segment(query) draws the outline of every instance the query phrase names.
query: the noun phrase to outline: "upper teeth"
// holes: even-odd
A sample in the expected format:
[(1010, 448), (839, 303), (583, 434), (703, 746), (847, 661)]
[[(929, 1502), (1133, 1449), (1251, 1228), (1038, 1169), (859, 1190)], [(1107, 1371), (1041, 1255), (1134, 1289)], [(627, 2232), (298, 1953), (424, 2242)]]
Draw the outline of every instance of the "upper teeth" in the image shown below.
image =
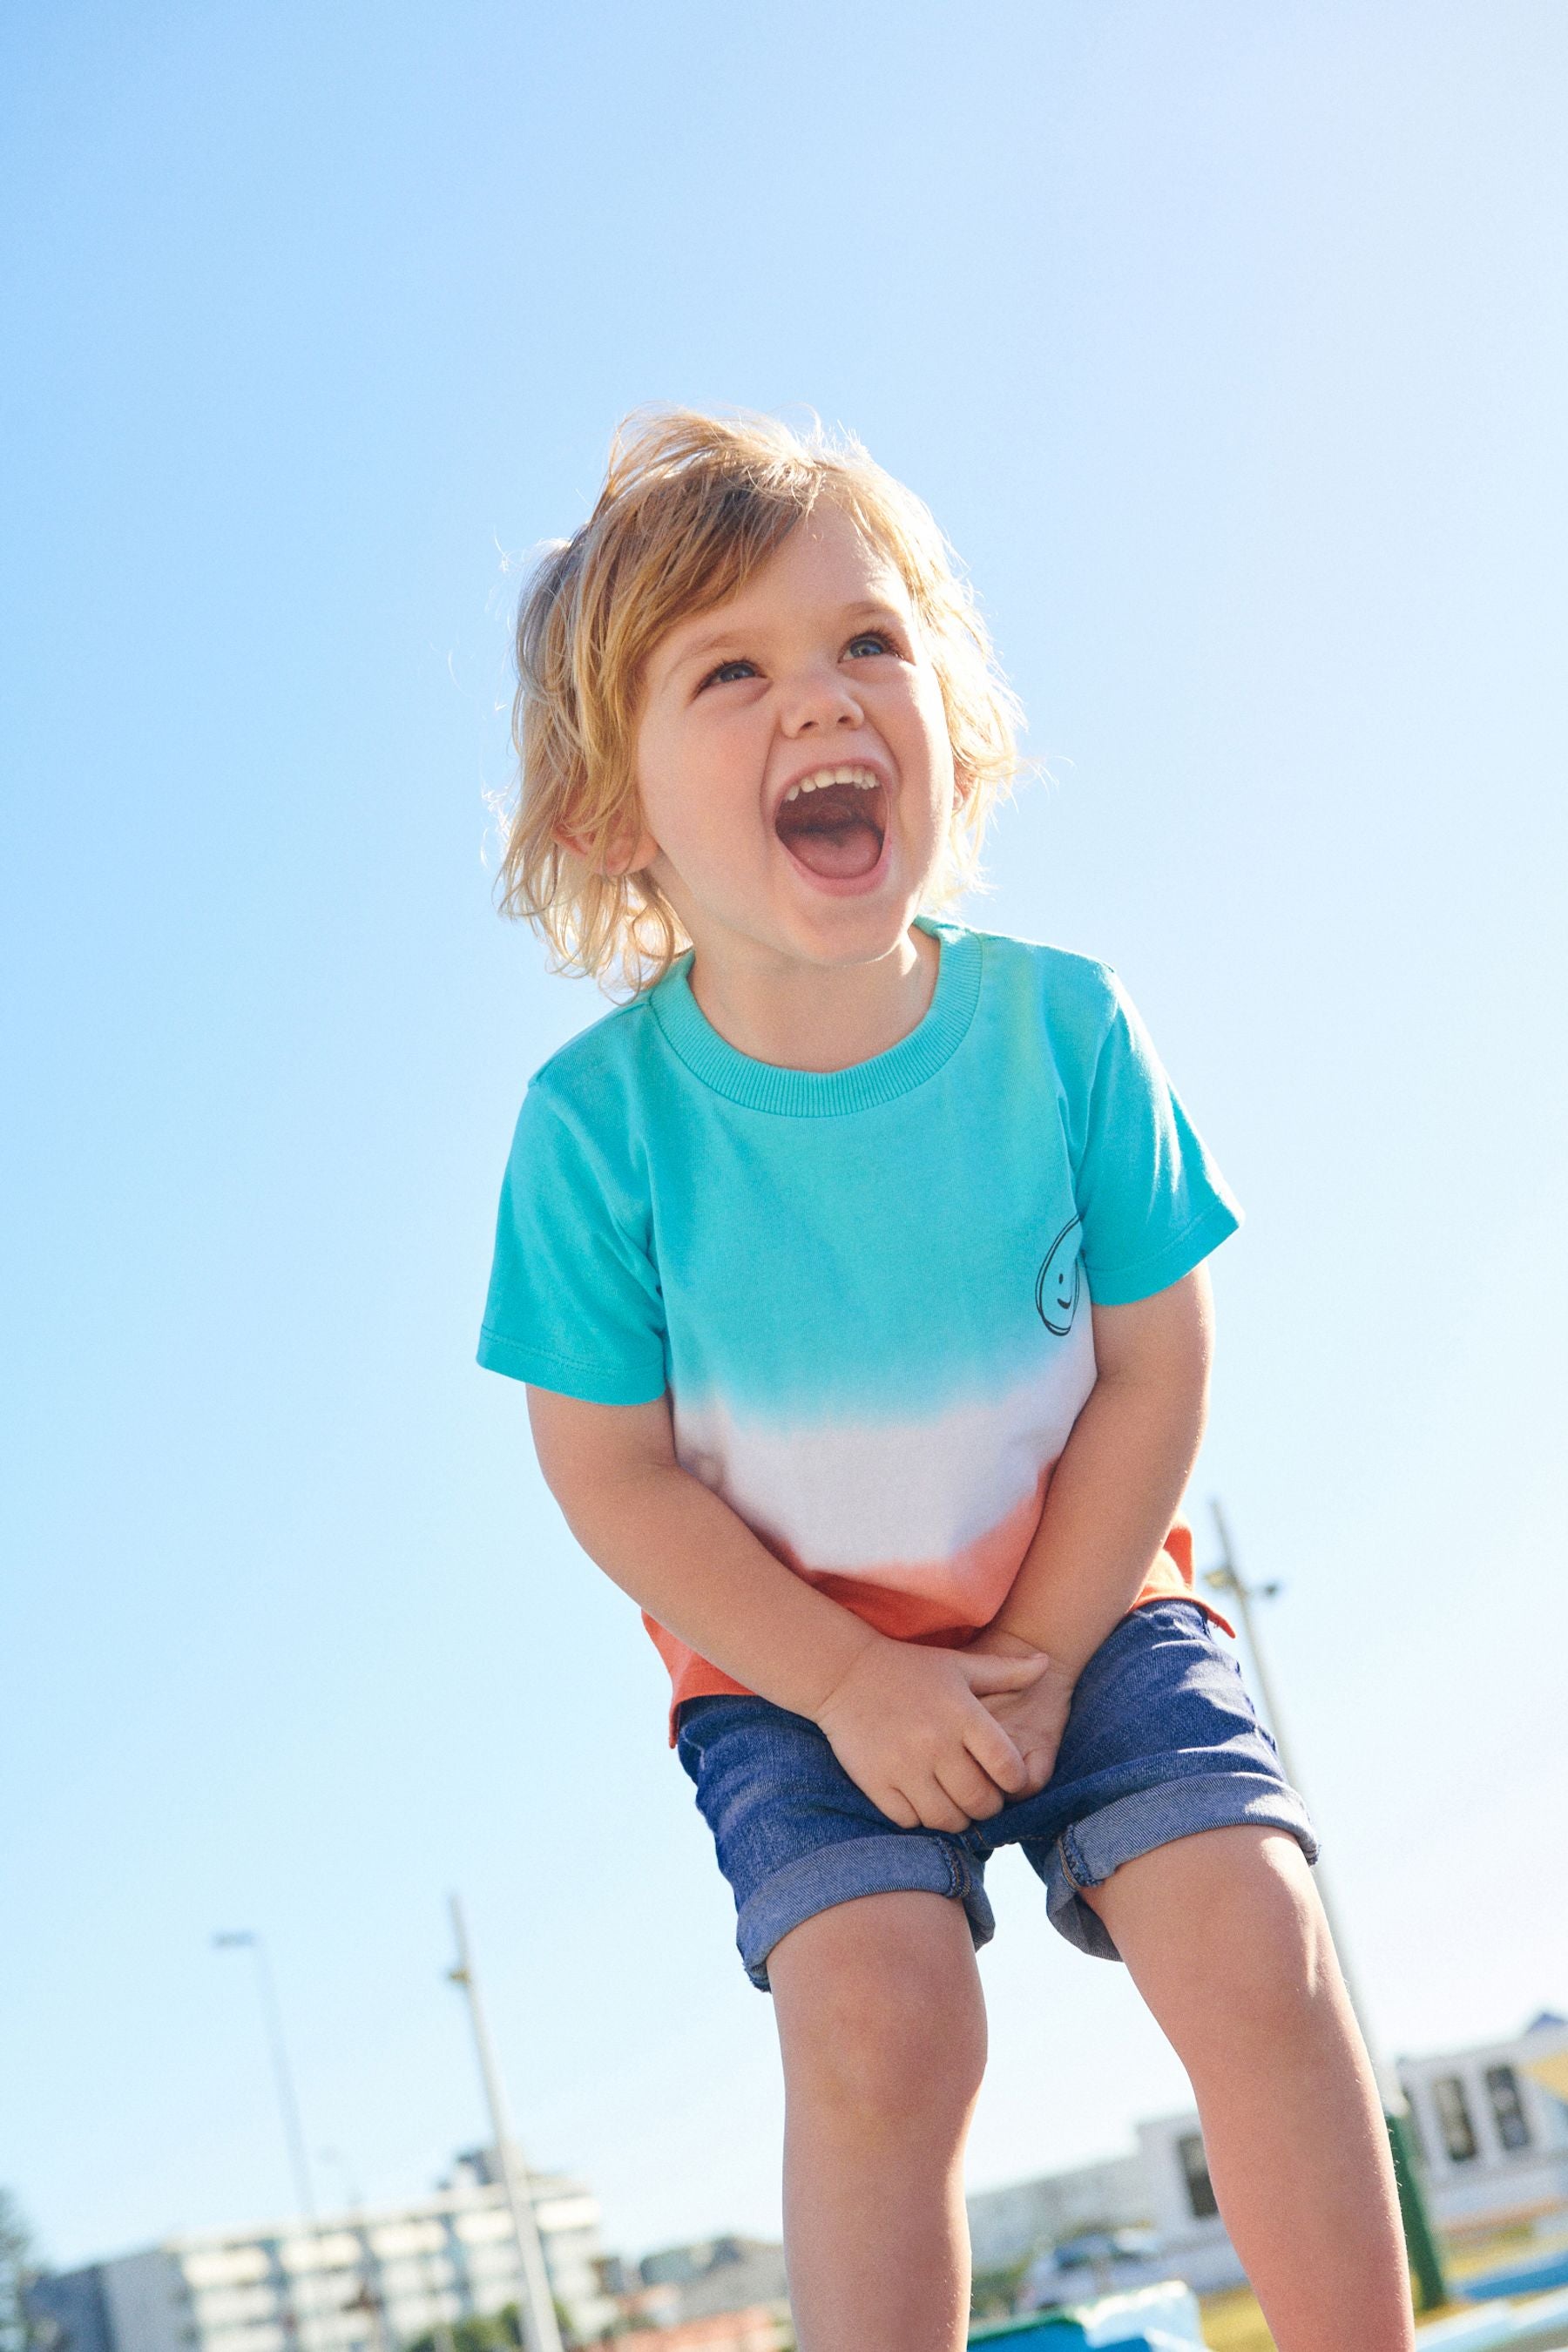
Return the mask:
[(846, 784), (863, 789), (877, 789), (881, 782), (875, 773), (861, 766), (840, 766), (818, 770), (796, 782), (784, 797), (786, 803), (803, 794), (836, 784)]

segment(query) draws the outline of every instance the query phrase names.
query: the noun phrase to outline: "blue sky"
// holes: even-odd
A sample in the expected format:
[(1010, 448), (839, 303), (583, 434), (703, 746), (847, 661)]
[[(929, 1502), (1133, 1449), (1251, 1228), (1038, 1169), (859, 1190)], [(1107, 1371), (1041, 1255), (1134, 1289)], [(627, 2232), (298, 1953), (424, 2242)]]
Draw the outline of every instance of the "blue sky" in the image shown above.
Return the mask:
[[(1565, 1513), (1563, 1006), (1568, 16), (1554, 4), (914, 5), (888, 16), (715, 6), (65, 5), (10, 9), (4, 42), (5, 612), (6, 1257), (5, 2074), (0, 2163), (58, 2263), (283, 2208), (289, 2182), (250, 1983), (211, 1931), (259, 1927), (274, 1952), (322, 2199), (416, 2192), (481, 2125), (447, 1950), (446, 1891), (462, 1889), (530, 2153), (594, 2182), (615, 2244), (774, 2224), (778, 2087), (769, 2011), (733, 1958), (728, 1900), (660, 1729), (660, 1670), (628, 1607), (573, 1549), (530, 1463), (520, 1393), (472, 1366), (497, 1182), (528, 1071), (598, 1006), (493, 915), (491, 794), (507, 781), (508, 621), (528, 549), (581, 519), (617, 416), (646, 400), (740, 404), (844, 422), (929, 499), (975, 576), (1047, 771), (997, 822), (982, 920), (1101, 955), (1121, 969), (1249, 1220), (1217, 1261), (1221, 1366), (1196, 1496), (1224, 1495), (1248, 1568), (1285, 1580), (1267, 1632), (1378, 2033), (1394, 2050), (1506, 2033), (1568, 1993), (1561, 1888)], [(994, 2052), (971, 2162), (983, 2185), (1104, 2153), (1184, 2087), (1122, 1976), (1059, 1945), (1026, 1871), (1000, 1867), (988, 1981)]]

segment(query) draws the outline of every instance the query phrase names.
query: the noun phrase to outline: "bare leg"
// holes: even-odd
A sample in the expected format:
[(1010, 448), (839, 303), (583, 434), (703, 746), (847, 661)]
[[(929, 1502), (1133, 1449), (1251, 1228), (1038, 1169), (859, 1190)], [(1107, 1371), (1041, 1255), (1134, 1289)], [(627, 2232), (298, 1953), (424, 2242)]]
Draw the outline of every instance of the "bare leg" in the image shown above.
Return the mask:
[(1380, 2102), (1306, 1862), (1294, 1840), (1279, 1832), (1237, 1826), (1189, 1835), (1130, 1863), (1086, 1897), (1101, 1916), (1148, 2005), (1186, 2068), (1198, 2103), (1216, 2200), (1281, 2352), (1410, 2352), (1415, 2335), (1396, 2194)]
[(818, 1915), (783, 1938), (769, 1958), (786, 2080), (784, 2189), (786, 2253), (799, 2352), (957, 2352), (966, 2340), (970, 2263), (962, 2184), (962, 2154), (985, 2060), (984, 2011), (964, 1911), (958, 1902), (928, 1893), (900, 1892), (860, 1897)]

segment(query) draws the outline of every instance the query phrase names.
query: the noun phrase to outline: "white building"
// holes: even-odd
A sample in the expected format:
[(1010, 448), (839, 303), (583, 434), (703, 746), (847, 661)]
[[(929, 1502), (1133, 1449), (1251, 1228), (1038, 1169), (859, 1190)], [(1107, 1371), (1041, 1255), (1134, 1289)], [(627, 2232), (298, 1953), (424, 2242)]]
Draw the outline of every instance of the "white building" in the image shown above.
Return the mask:
[[(1568, 2210), (1568, 2020), (1544, 2012), (1519, 2038), (1396, 2062), (1398, 2076), (1409, 2102), (1429, 2212), (1439, 2229), (1449, 2232), (1532, 2222)], [(1159, 2233), (1171, 2267), (1201, 2292), (1240, 2280), (1242, 2272), (1217, 2213), (1195, 2111), (1140, 2125), (1140, 2149), (1150, 2204), (1148, 2218)], [(1554, 2095), (1548, 2083), (1563, 2081), (1563, 2092)]]
[(1197, 2114), (1191, 2112), (1152, 2119), (1138, 2125), (1139, 2162), (1145, 2187), (1146, 2218), (1158, 2234), (1163, 2271), (1182, 2279), (1202, 2294), (1240, 2283), (1245, 2273), (1218, 2214)]
[[(1409, 2100), (1430, 2212), (1440, 2229), (1454, 2232), (1568, 2215), (1568, 2021), (1547, 2012), (1515, 2040), (1398, 2061), (1397, 2072)], [(1079, 2230), (1149, 2225), (1159, 2234), (1161, 2270), (1204, 2294), (1241, 2282), (1243, 2271), (1218, 2215), (1197, 2115), (1192, 2110), (1140, 2124), (1137, 2155), (970, 2196), (976, 2273), (1016, 2268)]]
[[(513, 2224), (487, 2151), (459, 2158), (451, 2185), (414, 2203), (331, 2216), (310, 2229), (297, 2221), (165, 2240), (159, 2245), (40, 2282), (28, 2294), (31, 2310), (56, 2329), (58, 2352), (394, 2352), (460, 2319), (491, 2315), (521, 2298), (521, 2268)], [(593, 2336), (615, 2317), (616, 2306), (602, 2289), (598, 2202), (582, 2183), (563, 2176), (532, 2174), (530, 2188), (552, 2289), (577, 2334)]]
[(1437, 2219), (1449, 2229), (1531, 2221), (1568, 2204), (1568, 2020), (1546, 2012), (1519, 2040), (1401, 2061), (1399, 2067), (1426, 2168), (1430, 2200)]

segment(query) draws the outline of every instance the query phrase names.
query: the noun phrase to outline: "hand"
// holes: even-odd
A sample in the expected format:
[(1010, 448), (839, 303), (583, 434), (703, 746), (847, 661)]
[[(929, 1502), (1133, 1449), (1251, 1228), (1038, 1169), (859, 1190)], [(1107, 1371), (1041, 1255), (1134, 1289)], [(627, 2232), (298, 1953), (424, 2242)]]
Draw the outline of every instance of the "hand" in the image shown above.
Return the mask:
[(876, 1635), (864, 1646), (814, 1716), (839, 1762), (860, 1790), (896, 1824), (958, 1832), (998, 1811), (1008, 1798), (1028, 1790), (1025, 1759), (989, 1706), (996, 1696), (1020, 1695), (1044, 1673), (1046, 1662), (1036, 1653), (1018, 1658), (926, 1646)]
[(1035, 1661), (1040, 1670), (1036, 1679), (1024, 1685), (992, 1691), (983, 1703), (1007, 1735), (1025, 1765), (1026, 1785), (1017, 1794), (1031, 1795), (1041, 1790), (1051, 1778), (1070, 1705), (1076, 1680), (1020, 1636), (999, 1631), (988, 1631), (978, 1636), (963, 1655), (1020, 1662)]

